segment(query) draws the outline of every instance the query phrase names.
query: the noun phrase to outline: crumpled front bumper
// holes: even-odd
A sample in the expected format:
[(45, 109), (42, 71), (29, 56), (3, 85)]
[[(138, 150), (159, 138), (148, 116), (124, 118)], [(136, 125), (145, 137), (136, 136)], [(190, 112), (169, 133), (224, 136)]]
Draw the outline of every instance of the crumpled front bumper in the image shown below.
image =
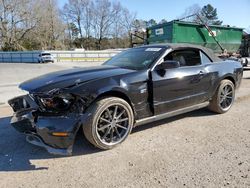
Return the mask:
[[(22, 133), (26, 134), (26, 140), (32, 144), (46, 148), (49, 153), (61, 155), (71, 155), (76, 134), (82, 123), (87, 117), (87, 114), (80, 115), (76, 113), (65, 113), (65, 115), (57, 116), (48, 116), (36, 115), (38, 108), (39, 108), (32, 96), (28, 95), (18, 97), (14, 98), (8, 101), (14, 112), (13, 116), (11, 120), (11, 125), (18, 131)], [(67, 136), (58, 136), (52, 135), (55, 133), (63, 133)]]

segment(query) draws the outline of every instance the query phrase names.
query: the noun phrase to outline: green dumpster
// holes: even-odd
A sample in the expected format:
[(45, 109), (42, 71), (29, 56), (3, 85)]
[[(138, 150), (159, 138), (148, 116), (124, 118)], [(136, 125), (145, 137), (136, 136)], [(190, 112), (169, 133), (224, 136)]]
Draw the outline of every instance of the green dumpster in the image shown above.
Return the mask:
[[(149, 44), (160, 43), (188, 43), (200, 45), (210, 48), (215, 52), (220, 53), (221, 49), (215, 41), (204, 25), (189, 22), (177, 21), (173, 21), (162, 24), (156, 25), (147, 29), (147, 41)], [(242, 35), (244, 30), (241, 28), (222, 26), (216, 26), (212, 25), (209, 26), (219, 42), (225, 50), (226, 49), (229, 53), (237, 52), (241, 44)]]

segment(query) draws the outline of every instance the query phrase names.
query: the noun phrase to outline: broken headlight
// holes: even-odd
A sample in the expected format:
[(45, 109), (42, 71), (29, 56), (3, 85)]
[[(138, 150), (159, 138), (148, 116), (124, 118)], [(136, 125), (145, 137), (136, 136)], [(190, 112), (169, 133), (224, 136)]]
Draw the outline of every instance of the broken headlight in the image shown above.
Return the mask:
[(59, 95), (51, 96), (47, 96), (39, 97), (39, 100), (43, 107), (44, 108), (49, 111), (63, 111), (68, 110), (74, 101), (76, 99), (70, 94), (57, 94)]

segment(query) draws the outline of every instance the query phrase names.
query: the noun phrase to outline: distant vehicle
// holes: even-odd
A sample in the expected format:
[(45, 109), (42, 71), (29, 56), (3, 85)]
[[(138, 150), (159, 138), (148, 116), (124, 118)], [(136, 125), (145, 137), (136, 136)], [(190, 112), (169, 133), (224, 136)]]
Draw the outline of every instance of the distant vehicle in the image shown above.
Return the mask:
[(27, 141), (33, 144), (44, 147), (51, 153), (64, 155), (71, 154), (76, 134), (79, 129), (83, 129), (84, 134), (88, 141), (100, 149), (111, 149), (124, 141), (135, 126), (147, 123), (206, 107), (217, 113), (226, 113), (234, 103), (235, 91), (240, 85), (243, 73), (242, 65), (237, 61), (228, 60), (224, 61), (215, 56), (209, 49), (199, 46), (184, 44), (164, 44), (144, 46), (130, 49), (122, 52), (105, 62), (102, 66), (67, 70), (47, 74), (22, 83), (19, 87), (28, 93), (8, 101), (15, 112), (11, 121), (12, 126), (20, 132), (25, 133)]
[(54, 58), (52, 54), (47, 52), (43, 52), (39, 54), (38, 57), (38, 63), (43, 63), (50, 62), (54, 63)]

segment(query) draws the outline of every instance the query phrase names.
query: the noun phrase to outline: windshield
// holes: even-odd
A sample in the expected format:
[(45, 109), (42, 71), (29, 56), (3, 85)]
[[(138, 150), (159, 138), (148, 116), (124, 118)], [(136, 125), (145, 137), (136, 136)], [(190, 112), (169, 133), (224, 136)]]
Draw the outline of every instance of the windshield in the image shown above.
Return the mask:
[(136, 48), (130, 49), (120, 53), (104, 63), (103, 65), (108, 65), (117, 66), (123, 68), (138, 70), (141, 70), (149, 68), (158, 58), (164, 52), (166, 48), (164, 47), (139, 47), (141, 48)]

